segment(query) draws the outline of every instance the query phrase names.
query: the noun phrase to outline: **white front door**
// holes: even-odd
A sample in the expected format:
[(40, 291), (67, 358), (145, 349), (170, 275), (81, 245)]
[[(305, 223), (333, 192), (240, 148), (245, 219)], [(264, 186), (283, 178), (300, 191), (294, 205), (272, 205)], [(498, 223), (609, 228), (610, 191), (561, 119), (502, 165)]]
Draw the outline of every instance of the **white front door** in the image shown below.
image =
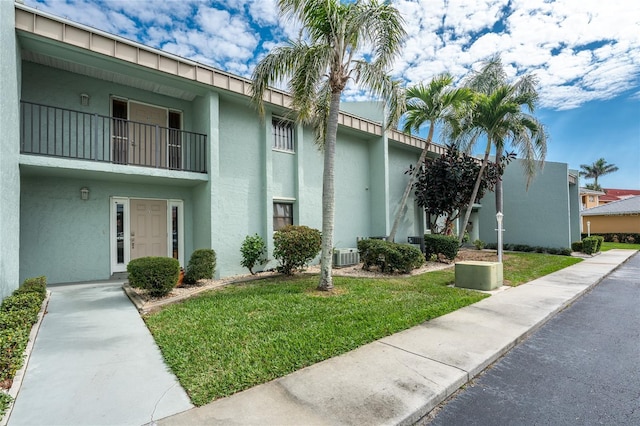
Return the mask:
[(150, 256), (172, 257), (178, 259), (183, 265), (183, 249), (184, 245), (183, 230), (183, 204), (181, 200), (133, 199), (122, 197), (111, 197), (111, 272), (125, 272), (128, 262), (132, 259)]

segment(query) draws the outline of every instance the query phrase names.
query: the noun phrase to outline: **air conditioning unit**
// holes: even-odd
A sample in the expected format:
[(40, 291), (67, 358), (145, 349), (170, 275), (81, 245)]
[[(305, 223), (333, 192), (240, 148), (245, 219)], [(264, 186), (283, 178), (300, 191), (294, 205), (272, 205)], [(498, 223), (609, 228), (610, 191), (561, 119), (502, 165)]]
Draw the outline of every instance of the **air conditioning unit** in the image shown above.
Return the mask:
[(338, 267), (353, 265), (360, 263), (360, 257), (357, 248), (342, 248), (340, 249), (335, 249), (333, 256), (333, 265)]

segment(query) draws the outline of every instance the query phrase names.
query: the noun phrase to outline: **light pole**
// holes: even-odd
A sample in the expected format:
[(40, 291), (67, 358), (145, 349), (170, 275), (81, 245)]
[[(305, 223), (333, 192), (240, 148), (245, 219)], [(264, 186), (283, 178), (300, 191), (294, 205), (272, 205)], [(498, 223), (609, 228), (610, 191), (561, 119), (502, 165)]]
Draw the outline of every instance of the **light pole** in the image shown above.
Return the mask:
[(497, 232), (497, 246), (498, 262), (502, 263), (503, 259), (503, 249), (502, 236), (503, 228), (502, 230), (503, 217), (504, 217), (503, 213), (499, 211), (499, 212), (496, 213), (497, 225), (498, 225)]
[(588, 237), (590, 237), (590, 221), (587, 221), (587, 225)]

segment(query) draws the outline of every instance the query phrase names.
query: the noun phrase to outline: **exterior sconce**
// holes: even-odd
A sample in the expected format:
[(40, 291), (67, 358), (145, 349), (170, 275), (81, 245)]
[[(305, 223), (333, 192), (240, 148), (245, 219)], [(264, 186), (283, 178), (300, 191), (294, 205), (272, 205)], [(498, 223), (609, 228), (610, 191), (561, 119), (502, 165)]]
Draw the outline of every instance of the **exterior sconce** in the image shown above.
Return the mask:
[(89, 106), (90, 97), (88, 94), (84, 93), (80, 94), (80, 102), (82, 106)]
[(80, 189), (80, 193), (81, 199), (85, 201), (89, 199), (89, 189), (86, 187), (84, 187)]

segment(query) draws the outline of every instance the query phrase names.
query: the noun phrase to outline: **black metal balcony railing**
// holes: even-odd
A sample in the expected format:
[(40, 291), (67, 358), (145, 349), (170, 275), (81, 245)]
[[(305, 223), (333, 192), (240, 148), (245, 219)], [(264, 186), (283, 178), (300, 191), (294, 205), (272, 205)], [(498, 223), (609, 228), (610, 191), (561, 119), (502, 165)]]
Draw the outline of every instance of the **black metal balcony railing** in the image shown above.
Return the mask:
[(166, 169), (206, 173), (206, 135), (111, 117), (21, 101), (21, 153), (42, 155)]

